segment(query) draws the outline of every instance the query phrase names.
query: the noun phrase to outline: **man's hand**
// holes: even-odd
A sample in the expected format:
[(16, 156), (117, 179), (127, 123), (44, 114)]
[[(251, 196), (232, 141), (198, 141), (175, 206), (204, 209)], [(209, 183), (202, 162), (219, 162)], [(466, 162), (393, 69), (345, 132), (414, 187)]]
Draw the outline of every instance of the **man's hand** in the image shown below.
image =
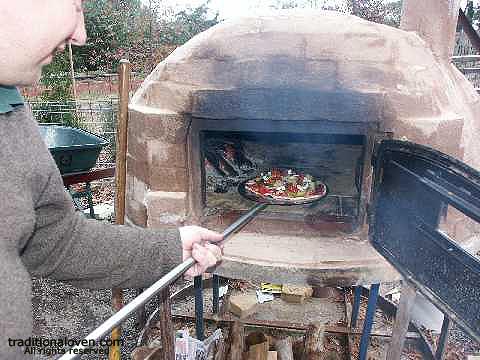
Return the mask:
[(179, 230), (182, 243), (183, 255), (183, 260), (193, 257), (197, 262), (184, 274), (192, 277), (200, 275), (208, 268), (217, 264), (221, 259), (222, 255), (222, 251), (220, 247), (213, 244), (214, 243), (223, 240), (223, 236), (220, 234), (198, 226), (186, 226), (179, 228)]

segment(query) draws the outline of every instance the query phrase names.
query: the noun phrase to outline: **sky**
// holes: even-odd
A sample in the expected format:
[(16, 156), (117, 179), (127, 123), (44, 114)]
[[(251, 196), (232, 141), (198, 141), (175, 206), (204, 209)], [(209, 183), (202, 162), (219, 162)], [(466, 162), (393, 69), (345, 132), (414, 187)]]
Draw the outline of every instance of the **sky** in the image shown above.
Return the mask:
[[(269, 9), (270, 6), (277, 2), (274, 0), (210, 0), (209, 6), (214, 12), (218, 10), (221, 19), (226, 19), (238, 17), (250, 14), (254, 11), (259, 11)], [(196, 7), (206, 2), (206, 0), (162, 0), (162, 2), (173, 7), (179, 11), (188, 7)], [(327, 4), (340, 4), (344, 2), (343, 0), (315, 0), (320, 4), (324, 3)], [(466, 4), (467, 0), (461, 0), (461, 5), (463, 9)], [(150, 0), (142, 0), (147, 6)], [(480, 0), (474, 0), (474, 3), (478, 4)]]

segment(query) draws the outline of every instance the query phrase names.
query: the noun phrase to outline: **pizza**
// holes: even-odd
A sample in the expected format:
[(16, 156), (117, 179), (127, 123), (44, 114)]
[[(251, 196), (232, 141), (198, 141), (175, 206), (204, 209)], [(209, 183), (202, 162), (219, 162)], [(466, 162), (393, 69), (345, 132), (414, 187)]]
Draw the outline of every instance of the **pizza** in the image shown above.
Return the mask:
[(248, 180), (245, 184), (245, 189), (250, 192), (261, 197), (270, 198), (277, 200), (303, 200), (319, 198), (325, 196), (327, 190), (324, 184), (315, 180), (313, 176), (290, 169), (274, 169), (262, 173), (254, 179)]

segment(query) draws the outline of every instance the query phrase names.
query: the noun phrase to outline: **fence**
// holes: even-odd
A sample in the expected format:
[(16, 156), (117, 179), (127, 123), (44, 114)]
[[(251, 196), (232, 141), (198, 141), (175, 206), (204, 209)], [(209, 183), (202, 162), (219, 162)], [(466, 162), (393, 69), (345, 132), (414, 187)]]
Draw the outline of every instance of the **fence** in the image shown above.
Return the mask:
[[(81, 74), (75, 76), (75, 85), (77, 97), (77, 100), (94, 100), (98, 99), (102, 100), (112, 98), (118, 98), (118, 74), (108, 74), (110, 73), (98, 74)], [(40, 83), (29, 87), (22, 88), (22, 95), (27, 99), (33, 101), (41, 101), (42, 95), (51, 90), (47, 87)], [(138, 88), (145, 78), (145, 74), (139, 73), (132, 73), (130, 83), (130, 91), (133, 92)], [(70, 77), (70, 73), (64, 73), (52, 75), (56, 77)]]
[[(479, 63), (480, 59), (454, 59), (454, 63), (458, 68), (474, 86), (476, 89), (480, 89), (480, 65)], [(469, 55), (477, 55), (478, 52), (472, 45), (466, 34), (462, 31), (457, 33), (456, 44), (454, 50), (454, 56), (458, 57), (462, 56), (463, 57)]]

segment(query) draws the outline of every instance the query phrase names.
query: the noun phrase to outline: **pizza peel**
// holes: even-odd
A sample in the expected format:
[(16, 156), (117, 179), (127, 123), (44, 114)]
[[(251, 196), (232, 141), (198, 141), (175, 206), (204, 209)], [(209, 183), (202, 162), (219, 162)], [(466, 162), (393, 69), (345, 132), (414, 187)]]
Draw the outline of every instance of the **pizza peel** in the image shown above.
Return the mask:
[[(90, 343), (90, 340), (97, 341), (102, 338), (125, 320), (135, 311), (147, 302), (159, 292), (172, 283), (194, 265), (197, 261), (190, 257), (177, 266), (148, 288), (108, 319), (101, 325), (85, 337), (86, 342), (81, 343)], [(275, 199), (270, 197), (258, 195), (248, 190), (246, 183), (252, 179), (248, 179), (239, 184), (238, 189), (239, 194), (247, 199), (257, 203), (222, 232), (223, 240), (218, 245), (223, 244), (229, 236), (243, 228), (247, 224), (261, 211), (270, 205), (290, 206), (311, 204), (324, 198), (328, 194), (328, 189), (324, 183), (323, 184), (325, 191), (322, 195), (309, 198)], [(88, 348), (90, 346), (77, 345), (58, 360), (69, 360), (77, 358), (81, 352), (80, 349)], [(73, 349), (78, 349), (75, 353)]]

